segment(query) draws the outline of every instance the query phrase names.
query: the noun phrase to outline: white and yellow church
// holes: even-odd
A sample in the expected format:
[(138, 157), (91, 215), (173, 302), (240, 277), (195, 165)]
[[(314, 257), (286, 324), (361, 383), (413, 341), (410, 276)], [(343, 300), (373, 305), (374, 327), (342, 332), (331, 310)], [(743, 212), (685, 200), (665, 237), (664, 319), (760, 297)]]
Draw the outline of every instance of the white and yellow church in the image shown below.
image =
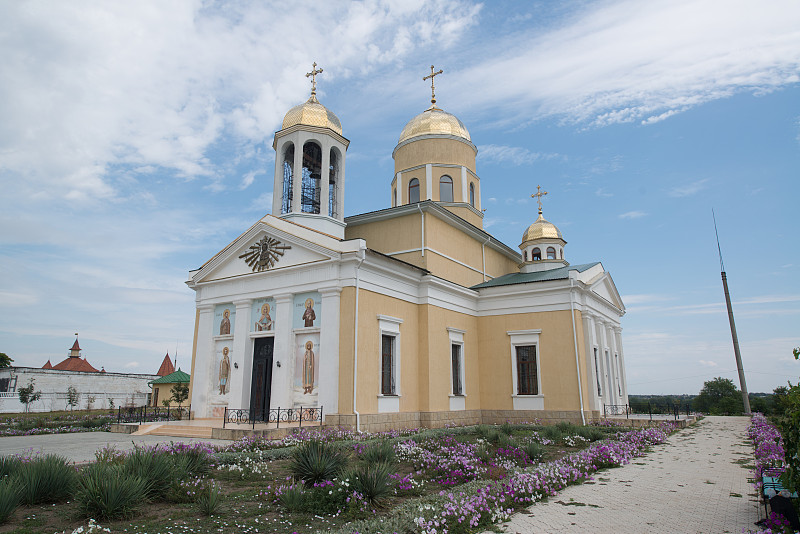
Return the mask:
[(484, 231), (480, 181), (475, 164), (477, 149), (461, 120), (436, 106), (431, 68), (432, 105), (405, 125), (394, 150), (395, 174), (387, 183), (391, 207), (344, 218), (346, 152), (349, 145), (338, 117), (317, 100), (314, 64), (311, 98), (286, 112), (281, 129), (274, 134), (275, 168), (272, 211), (190, 275), (187, 283), (196, 293), (196, 313), (191, 371), (191, 406), (196, 418), (221, 417), (226, 408), (252, 410), (251, 414), (274, 408), (322, 407), (325, 424), (374, 431), (395, 428), (542, 420), (588, 421), (601, 416), (605, 406), (628, 404), (620, 321), (625, 309), (611, 276), (599, 262), (570, 265), (561, 231), (543, 217), (540, 190), (534, 196), (539, 202), (538, 218), (526, 229), (516, 250)]

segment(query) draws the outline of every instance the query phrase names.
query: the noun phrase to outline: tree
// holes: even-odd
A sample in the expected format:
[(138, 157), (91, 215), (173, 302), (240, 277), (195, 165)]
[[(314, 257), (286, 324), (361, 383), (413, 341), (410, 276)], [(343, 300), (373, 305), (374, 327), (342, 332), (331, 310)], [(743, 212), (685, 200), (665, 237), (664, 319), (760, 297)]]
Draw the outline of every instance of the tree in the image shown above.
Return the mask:
[(35, 391), (34, 379), (30, 378), (27, 386), (21, 387), (18, 389), (18, 393), (20, 402), (24, 404), (26, 414), (29, 410), (29, 405), (34, 402), (38, 400), (41, 396), (41, 391)]
[(72, 411), (79, 403), (80, 395), (75, 386), (69, 385), (67, 392), (67, 403), (70, 407)]
[(4, 353), (0, 353), (0, 368), (6, 368), (11, 367), (11, 364), (14, 360)]
[[(794, 491), (800, 490), (800, 383), (793, 385), (789, 381), (789, 387), (785, 392), (780, 399), (780, 404), (783, 411), (782, 416), (778, 418), (778, 426), (784, 439), (786, 472), (784, 484), (790, 489)], [(800, 360), (800, 348), (794, 348), (793, 352), (795, 359)]]
[(187, 400), (189, 393), (189, 389), (188, 384), (183, 383), (179, 383), (172, 387), (172, 393), (171, 400), (178, 404), (180, 409), (183, 402)]
[(706, 381), (698, 396), (693, 401), (695, 410), (715, 415), (719, 415), (723, 414), (727, 415), (740, 414), (743, 412), (743, 403), (741, 395), (732, 380), (720, 377), (718, 377), (710, 381)]

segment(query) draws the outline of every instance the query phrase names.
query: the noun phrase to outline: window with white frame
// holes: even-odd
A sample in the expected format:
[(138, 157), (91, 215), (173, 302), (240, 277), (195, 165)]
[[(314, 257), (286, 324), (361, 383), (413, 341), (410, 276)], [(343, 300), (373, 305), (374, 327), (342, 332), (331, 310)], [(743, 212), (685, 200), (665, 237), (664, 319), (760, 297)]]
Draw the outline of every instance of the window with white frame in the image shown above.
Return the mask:
[(380, 338), (380, 344), (379, 365), (380, 375), (379, 382), (380, 386), (379, 395), (388, 397), (400, 395), (400, 325), (404, 321), (398, 318), (382, 315), (378, 315)]
[(451, 394), (454, 396), (465, 396), (465, 377), (464, 354), (464, 330), (448, 327), (447, 329), (449, 337), (451, 350), (450, 349), (451, 369)]
[(598, 362), (598, 348), (594, 346), (594, 359), (595, 371), (596, 381), (598, 396), (602, 396), (602, 391), (600, 378), (600, 374)]
[(508, 331), (511, 343), (511, 361), (513, 388), (514, 396), (541, 396), (540, 358), (539, 349), (539, 335), (542, 330), (532, 330)]

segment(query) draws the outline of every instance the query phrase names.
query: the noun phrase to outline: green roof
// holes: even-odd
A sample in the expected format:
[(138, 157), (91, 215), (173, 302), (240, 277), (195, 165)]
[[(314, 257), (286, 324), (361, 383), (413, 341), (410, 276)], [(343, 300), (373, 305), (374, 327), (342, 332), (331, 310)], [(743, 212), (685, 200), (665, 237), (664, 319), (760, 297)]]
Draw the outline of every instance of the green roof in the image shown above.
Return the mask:
[(582, 272), (600, 263), (601, 262), (593, 262), (591, 263), (560, 267), (555, 269), (526, 273), (512, 273), (501, 276), (471, 287), (471, 289), (477, 289), (500, 286), (565, 279), (569, 278), (569, 271), (575, 271)]
[(159, 378), (148, 383), (151, 384), (160, 384), (183, 383), (190, 383), (190, 375), (184, 372), (179, 368), (178, 370), (172, 373)]

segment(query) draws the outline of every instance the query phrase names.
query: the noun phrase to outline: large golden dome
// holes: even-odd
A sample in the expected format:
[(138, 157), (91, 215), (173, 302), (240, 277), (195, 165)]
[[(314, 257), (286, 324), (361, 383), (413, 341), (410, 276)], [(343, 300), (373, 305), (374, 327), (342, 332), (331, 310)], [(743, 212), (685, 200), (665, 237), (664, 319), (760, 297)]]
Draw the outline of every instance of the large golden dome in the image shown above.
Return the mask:
[(286, 129), (295, 125), (303, 125), (329, 128), (340, 135), (342, 135), (342, 127), (340, 121), (336, 115), (321, 104), (313, 94), (305, 103), (294, 107), (287, 112), (283, 120), (282, 129)]
[(563, 239), (561, 232), (555, 225), (544, 219), (541, 211), (536, 221), (531, 225), (528, 228), (523, 235), (522, 239), (522, 243), (532, 240), (541, 239)]
[(399, 138), (398, 144), (414, 137), (432, 134), (449, 135), (461, 137), (471, 142), (470, 134), (462, 121), (453, 115), (442, 110), (434, 105), (415, 117), (405, 125)]

